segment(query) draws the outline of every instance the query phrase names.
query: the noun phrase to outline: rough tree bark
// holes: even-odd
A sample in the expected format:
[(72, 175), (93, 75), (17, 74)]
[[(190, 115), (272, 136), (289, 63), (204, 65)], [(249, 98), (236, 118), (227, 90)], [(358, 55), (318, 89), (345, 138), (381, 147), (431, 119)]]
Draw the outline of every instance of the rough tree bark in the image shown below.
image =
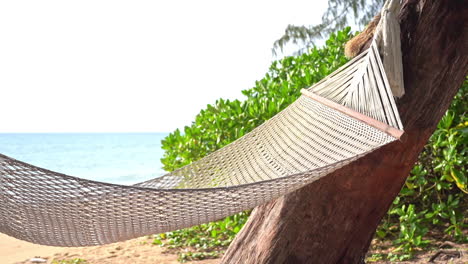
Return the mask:
[(377, 226), (400, 190), (419, 154), (449, 105), (468, 72), (468, 2), (461, 0), (405, 0), (400, 15), (404, 72), (406, 95), (397, 102), (405, 128), (406, 136), (402, 142), (394, 142), (314, 183), (290, 194), (255, 209), (248, 222), (230, 246), (223, 259), (223, 263), (255, 264), (268, 263), (360, 263), (367, 251)]

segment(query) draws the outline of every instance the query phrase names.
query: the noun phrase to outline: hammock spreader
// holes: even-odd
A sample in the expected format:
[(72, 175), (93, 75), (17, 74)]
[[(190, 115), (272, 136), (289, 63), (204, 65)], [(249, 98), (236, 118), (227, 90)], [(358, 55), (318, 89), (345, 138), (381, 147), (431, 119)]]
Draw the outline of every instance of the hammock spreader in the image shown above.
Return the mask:
[[(58, 246), (88, 246), (117, 242), (146, 235), (170, 231), (216, 220), (254, 207), (298, 189), (399, 138), (403, 129), (389, 83), (389, 76), (393, 83), (400, 85), (398, 95), (402, 95), (401, 68), (401, 57), (399, 49), (399, 30), (391, 27), (399, 27), (394, 14), (398, 7), (398, 0), (385, 5), (380, 25), (370, 48), (324, 79), (308, 89), (302, 91), (303, 95), (281, 112), (243, 137), (198, 161), (161, 177), (131, 186), (111, 184), (77, 178), (37, 167), (0, 154), (0, 232), (24, 240), (40, 244)], [(394, 64), (390, 71), (385, 65)], [(392, 36), (385, 36), (387, 29)], [(383, 63), (378, 49), (382, 51)]]

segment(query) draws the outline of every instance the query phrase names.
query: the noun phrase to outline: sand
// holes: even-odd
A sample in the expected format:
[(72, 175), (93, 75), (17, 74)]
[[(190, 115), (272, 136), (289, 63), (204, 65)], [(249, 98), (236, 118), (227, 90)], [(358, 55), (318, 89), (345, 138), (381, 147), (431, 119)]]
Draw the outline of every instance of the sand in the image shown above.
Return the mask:
[[(0, 264), (29, 264), (32, 258), (39, 257), (47, 260), (48, 264), (54, 259), (58, 260), (79, 258), (85, 259), (87, 264), (124, 264), (128, 263), (135, 264), (180, 264), (177, 260), (177, 255), (165, 252), (165, 249), (151, 244), (152, 239), (144, 237), (122, 242), (107, 245), (91, 247), (72, 248), (68, 248), (44, 246), (34, 244), (16, 239), (0, 233)], [(220, 259), (211, 259), (202, 261), (186, 262), (186, 263), (209, 264), (215, 264), (219, 263)]]
[(63, 251), (65, 248), (52, 247), (36, 245), (31, 243), (19, 240), (0, 233), (0, 263), (5, 264), (15, 263), (37, 256), (52, 256), (52, 255)]
[[(0, 264), (33, 264), (29, 260), (35, 257), (47, 259), (46, 263), (50, 264), (53, 259), (60, 260), (64, 259), (67, 260), (79, 258), (85, 259), (87, 264), (179, 264), (176, 255), (166, 252), (164, 248), (151, 244), (152, 239), (144, 237), (131, 240), (102, 246), (75, 248), (67, 248), (43, 246), (30, 243), (13, 238), (0, 233)], [(403, 263), (411, 264), (428, 263), (429, 259), (434, 256), (436, 252), (442, 253), (433, 263), (445, 263), (464, 264), (468, 263), (468, 251), (465, 244), (459, 244), (451, 243), (451, 247), (447, 249), (436, 249), (425, 252), (418, 253), (415, 259)], [(212, 260), (194, 261), (185, 263), (202, 264), (216, 264), (220, 263), (220, 259), (210, 259)], [(387, 264), (392, 263), (387, 261), (379, 261), (373, 263), (380, 264)], [(379, 253), (377, 251), (367, 254)]]

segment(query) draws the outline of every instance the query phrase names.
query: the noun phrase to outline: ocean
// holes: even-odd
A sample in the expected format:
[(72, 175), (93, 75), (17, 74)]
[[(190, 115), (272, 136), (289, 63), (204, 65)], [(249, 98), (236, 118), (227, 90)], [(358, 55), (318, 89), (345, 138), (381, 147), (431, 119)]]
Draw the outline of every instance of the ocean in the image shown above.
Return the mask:
[(36, 166), (77, 177), (112, 183), (129, 185), (160, 176), (164, 174), (160, 160), (164, 153), (161, 147), (161, 141), (168, 133), (36, 133), (22, 133), (16, 134), (0, 133), (0, 153)]

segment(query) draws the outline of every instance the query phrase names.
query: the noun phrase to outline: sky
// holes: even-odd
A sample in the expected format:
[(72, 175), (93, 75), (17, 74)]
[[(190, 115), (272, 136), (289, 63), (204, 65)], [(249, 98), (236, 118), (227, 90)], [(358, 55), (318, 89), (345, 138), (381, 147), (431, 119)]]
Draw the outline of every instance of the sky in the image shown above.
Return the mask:
[(253, 87), (256, 81), (263, 77), (273, 59), (271, 49), (274, 41), (281, 37), (287, 24), (304, 25), (318, 24), (327, 5), (327, 0), (285, 0), (192, 1), (188, 0), (170, 1), (118, 1), (89, 0), (74, 1), (26, 0), (22, 1), (0, 1), (0, 133), (31, 132), (169, 132), (190, 124), (199, 111), (219, 98), (242, 99), (241, 90)]

